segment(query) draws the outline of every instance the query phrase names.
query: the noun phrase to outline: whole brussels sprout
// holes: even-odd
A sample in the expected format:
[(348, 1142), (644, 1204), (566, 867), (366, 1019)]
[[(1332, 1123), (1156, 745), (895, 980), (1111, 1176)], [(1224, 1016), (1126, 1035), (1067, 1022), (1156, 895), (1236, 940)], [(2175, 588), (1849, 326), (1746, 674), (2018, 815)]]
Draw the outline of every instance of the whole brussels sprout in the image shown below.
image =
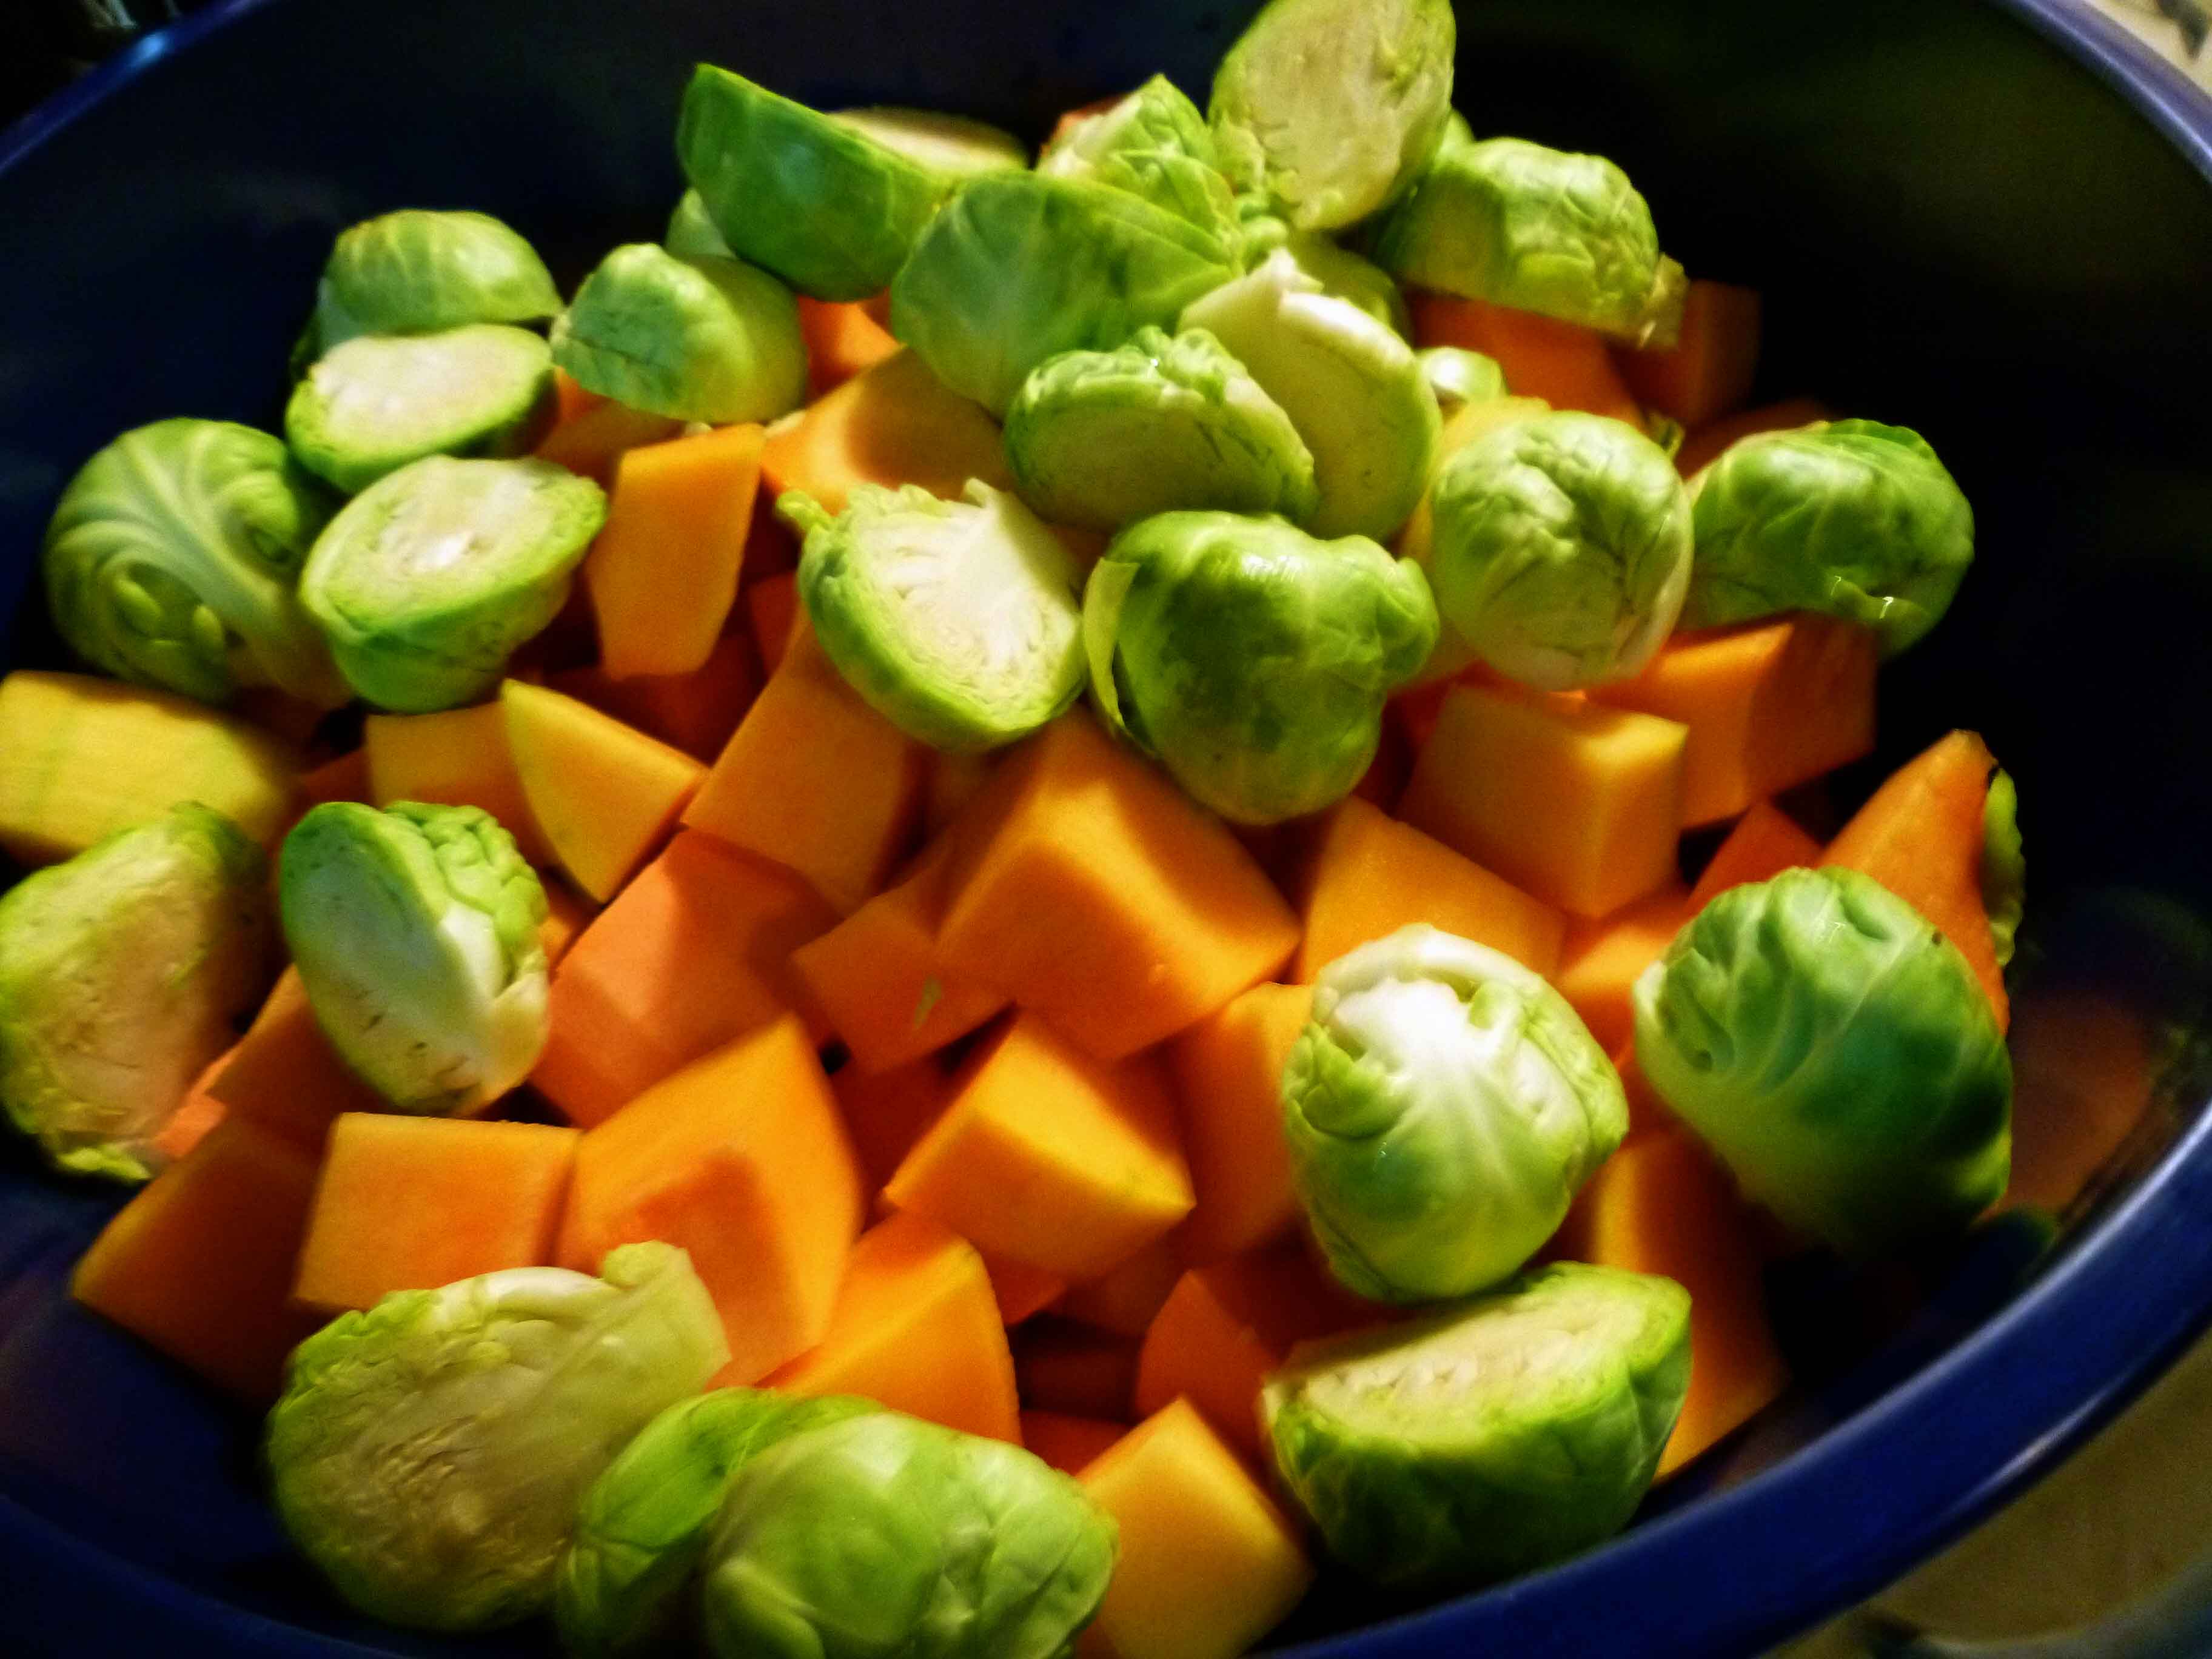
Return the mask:
[(290, 1537), (352, 1607), (396, 1625), (441, 1631), (479, 1631), (519, 1621), (544, 1608), (583, 1494), (632, 1437), (665, 1408), (701, 1389), (730, 1357), (720, 1317), (682, 1249), (646, 1242), (609, 1252), (600, 1278), (548, 1266), (502, 1270), (434, 1289), (390, 1293), (366, 1312), (348, 1312), (301, 1344), (289, 1359), (285, 1391), (268, 1418), (265, 1449), (277, 1511)]
[(1006, 172), (984, 175), (966, 184), (921, 234), (891, 285), (890, 331), (915, 351), (945, 385), (1002, 416), (1028, 374), (1047, 359), (1066, 350), (1117, 348), (1144, 325), (1170, 326), (1188, 302), (1229, 278), (1233, 251), (1218, 236), (1127, 191), (1084, 180)]
[(793, 295), (779, 281), (740, 260), (705, 256), (681, 259), (657, 245), (640, 243), (617, 247), (587, 276), (551, 331), (552, 360), (586, 388), (641, 410), (676, 418), (723, 424), (772, 419), (797, 407), (805, 398), (808, 360)]
[(522, 1082), (547, 1040), (547, 962), (537, 932), (548, 910), (542, 885), (496, 819), (476, 807), (399, 803), (382, 811), (349, 801), (316, 805), (287, 836), (279, 858), (279, 904), (283, 932), (317, 1021), (346, 1064), (399, 1110), (432, 1115), (477, 1110)]
[(1209, 116), (1225, 166), (1236, 185), (1268, 197), (1295, 229), (1327, 231), (1353, 224), (1389, 204), (1410, 185), (1435, 147), (1449, 110), (1456, 41), (1455, 18), (1449, 0), (1270, 0), (1221, 60), (1212, 83)]
[(1361, 537), (1322, 543), (1282, 520), (1180, 511), (1146, 518), (1118, 534), (1091, 572), (1085, 589), (1083, 622), (1093, 696), (1111, 727), (1160, 761), (1192, 798), (1237, 823), (1267, 824), (1316, 811), (1348, 794), (1374, 757), (1384, 700), (1418, 669), (1436, 639), (1436, 611), (1420, 571)]
[(1018, 1448), (891, 1413), (876, 1413), (793, 1436), (749, 1461), (731, 1491), (708, 1551), (703, 1584), (703, 1623), (709, 1649), (722, 1659), (1058, 1659), (1096, 1614), (1115, 1563), (1117, 1526), (1076, 1483)]
[(1164, 76), (1158, 75), (1107, 109), (1080, 119), (1040, 157), (1037, 171), (1043, 176), (1085, 180), (1128, 191), (1183, 219), (1231, 247), (1241, 240), (1240, 214), (1233, 191), (1221, 168), (1212, 137), (1196, 106)]
[(1428, 567), (1443, 617), (1481, 660), (1510, 678), (1550, 691), (1576, 689), (1632, 676), (1655, 653), (1675, 624), (1691, 576), (1692, 547), (1688, 493), (1663, 450), (1626, 422), (1581, 412), (1557, 410), (1500, 426), (1455, 452), (1439, 469), (1430, 495), (1432, 525)]
[(62, 1170), (130, 1181), (145, 1180), (166, 1162), (155, 1142), (201, 1073), (234, 1040), (233, 1022), (256, 1006), (269, 986), (272, 954), (264, 854), (228, 818), (195, 803), (181, 803), (156, 820), (113, 834), (72, 859), (29, 875), (0, 898), (0, 1109)]
[(42, 566), (51, 611), (60, 635), (86, 660), (116, 677), (220, 704), (242, 687), (268, 685), (320, 708), (337, 707), (349, 698), (320, 633), (297, 599), (300, 569), (335, 505), (274, 435), (229, 422), (181, 418), (162, 421), (127, 432), (88, 459), (64, 493), (46, 533)]
[(671, 1406), (641, 1431), (586, 1492), (556, 1579), (552, 1611), (564, 1650), (579, 1659), (603, 1659), (652, 1648), (682, 1626), (684, 1593), (690, 1589), (729, 1492), (747, 1465), (764, 1450), (795, 1435), (883, 1409), (873, 1401), (846, 1396), (799, 1397), (767, 1389), (721, 1389)]
[(802, 294), (829, 301), (857, 301), (878, 293), (890, 281), (922, 229), (959, 181), (958, 177), (878, 141), (858, 124), (826, 116), (720, 68), (699, 64), (684, 94), (677, 134), (678, 161), (717, 231), (738, 258), (770, 271)]
[(1025, 145), (1011, 132), (970, 118), (904, 106), (877, 106), (830, 112), (827, 118), (921, 166), (956, 180), (989, 172), (1026, 169), (1030, 160)]
[(1336, 1277), (1357, 1293), (1378, 1301), (1420, 1304), (1480, 1291), (1515, 1273), (1557, 1229), (1579, 1188), (1626, 1136), (1628, 1114), (1620, 1076), (1573, 1008), (1539, 975), (1498, 951), (1419, 923), (1359, 947), (1324, 968), (1316, 983), (1311, 1018), (1293, 1048), (1280, 1084), (1294, 1187)]
[(561, 309), (560, 296), (544, 263), (527, 241), (501, 221), (478, 212), (403, 210), (367, 220), (339, 234), (323, 271), (306, 347), (312, 356), (360, 335), (434, 332), (475, 323), (532, 324), (548, 320)]
[(303, 466), (349, 495), (411, 461), (430, 454), (506, 456), (526, 451), (550, 424), (556, 405), (552, 362), (547, 342), (536, 334), (503, 325), (473, 325), (429, 335), (356, 337), (322, 356), (297, 383), (285, 412), (286, 441)]
[(1458, 410), (1468, 404), (1492, 402), (1509, 395), (1502, 368), (1495, 360), (1484, 354), (1455, 347), (1433, 347), (1415, 353), (1424, 375), (1447, 423)]
[(605, 517), (605, 496), (598, 485), (551, 462), (536, 459), (458, 459), (432, 455), (390, 473), (356, 497), (330, 522), (312, 549), (301, 580), (301, 602), (325, 635), (349, 685), (373, 705), (396, 712), (421, 713), (457, 707), (482, 697), (501, 678), (511, 652), (550, 623), (567, 600), (573, 573)]
[(1638, 1063), (1660, 1097), (1721, 1156), (1747, 1194), (1789, 1223), (1853, 1256), (1871, 1256), (1960, 1230), (2002, 1194), (2009, 1169), (2011, 1067), (1990, 1002), (1962, 955), (1910, 905), (1860, 872), (1828, 867), (1794, 871), (1725, 891), (1707, 905), (1633, 987)]
[(1884, 655), (1894, 655), (1917, 641), (1947, 611), (1973, 557), (1972, 507), (1929, 445), (1909, 428), (1850, 419), (1756, 435), (1734, 444), (1698, 475), (1692, 486), (1696, 560), (1682, 620), (1696, 628), (1744, 621), (1797, 609), (1820, 612), (1874, 629)]
[(1179, 508), (1280, 514), (1297, 523), (1311, 516), (1317, 501), (1313, 459), (1291, 419), (1212, 336), (1196, 328), (1173, 337), (1148, 326), (1117, 350), (1067, 352), (1044, 362), (1024, 381), (1005, 419), (1006, 455), (1023, 497), (1054, 522), (1110, 531), (1149, 515)]
[(1338, 1559), (1377, 1583), (1424, 1593), (1468, 1589), (1547, 1565), (1601, 1542), (1628, 1521), (1648, 1488), (1685, 1400), (1691, 1363), (1688, 1295), (1670, 1279), (1562, 1262), (1540, 1269), (1491, 1295), (1429, 1317), (1298, 1347), (1264, 1388), (1261, 1404), (1276, 1469)]
[(873, 708), (909, 734), (945, 750), (973, 751), (1007, 744), (1043, 726), (1073, 704), (1085, 683), (1078, 568), (1062, 542), (1016, 498), (971, 479), (963, 502), (945, 501), (915, 484), (894, 491), (864, 483), (853, 487), (845, 512), (832, 517), (805, 495), (787, 492), (778, 510), (805, 533), (797, 584), (817, 638), (841, 673)]
[(1320, 497), (1310, 526), (1316, 535), (1388, 537), (1402, 525), (1423, 495), (1439, 440), (1442, 419), (1410, 345), (1352, 301), (1327, 294), (1286, 246), (1243, 276), (1218, 287), (1185, 308), (1179, 327), (1211, 332), (1288, 415), (1313, 455)]
[(1464, 120), (1454, 114), (1437, 149), (1406, 198), (1371, 233), (1371, 257), (1401, 280), (1424, 288), (1536, 313), (1608, 333), (1639, 347), (1671, 345), (1678, 333), (1687, 284), (1679, 264), (1662, 255), (1649, 206), (1619, 167), (1601, 156), (1566, 153), (1514, 137), (1475, 140)]

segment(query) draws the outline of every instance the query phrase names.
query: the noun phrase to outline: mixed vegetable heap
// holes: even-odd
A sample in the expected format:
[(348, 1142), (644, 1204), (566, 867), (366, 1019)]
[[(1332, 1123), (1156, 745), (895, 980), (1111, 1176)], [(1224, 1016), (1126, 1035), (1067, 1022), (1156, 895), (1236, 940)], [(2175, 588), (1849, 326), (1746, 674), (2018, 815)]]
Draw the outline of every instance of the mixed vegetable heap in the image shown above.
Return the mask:
[(1748, 413), (1757, 296), (1684, 275), (1614, 164), (1475, 130), (1450, 107), (1455, 22), (1445, 0), (1273, 0), (1221, 63), (1206, 112), (1164, 77), (1065, 119), (1041, 155), (975, 121), (896, 109), (820, 114), (718, 67), (696, 70), (676, 131), (688, 191), (660, 242), (614, 249), (566, 301), (526, 240), (479, 213), (398, 210), (338, 236), (298, 346), (283, 434), (173, 418), (119, 436), (62, 494), (44, 550), (54, 621), (97, 677), (21, 670), (0, 684), (0, 845), (32, 872), (0, 902), (0, 1103), (63, 1170), (144, 1182), (82, 1261), (77, 1297), (268, 1416), (266, 1470), (285, 1527), (347, 1602), (398, 1625), (469, 1631), (546, 1614), (581, 1656), (686, 1639), (729, 1656), (1227, 1657), (1296, 1606), (1322, 1553), (1382, 1587), (1445, 1595), (1558, 1562), (1621, 1528), (1652, 1483), (1731, 1433), (1787, 1382), (1759, 1288), (1765, 1258), (1812, 1245), (1858, 1261), (1941, 1245), (2006, 1191), (2011, 1091), (2003, 978), (2022, 882), (2013, 787), (1972, 733), (1943, 738), (1838, 826), (1819, 781), (1872, 750), (1875, 669), (1937, 622), (1972, 556), (1968, 504), (1919, 435), (1791, 404)]

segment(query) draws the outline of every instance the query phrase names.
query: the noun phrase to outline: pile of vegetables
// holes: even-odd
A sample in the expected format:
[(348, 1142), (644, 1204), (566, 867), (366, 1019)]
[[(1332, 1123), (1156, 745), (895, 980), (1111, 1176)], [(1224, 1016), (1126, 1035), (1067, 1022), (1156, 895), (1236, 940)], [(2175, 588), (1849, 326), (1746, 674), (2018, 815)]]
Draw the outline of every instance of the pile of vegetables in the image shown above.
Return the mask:
[(1273, 0), (1221, 63), (1205, 112), (1164, 77), (1066, 119), (1041, 155), (972, 120), (883, 108), (823, 115), (714, 66), (684, 90), (675, 144), (690, 185), (661, 241), (617, 247), (568, 295), (514, 229), (476, 213), (398, 210), (337, 237), (299, 343), (282, 436), (202, 419), (142, 426), (89, 459), (58, 503), (43, 562), (55, 622), (94, 676), (19, 670), (0, 683), (0, 846), (32, 871), (0, 902), (0, 1104), (62, 1170), (143, 1183), (80, 1264), (78, 1299), (257, 1408), (276, 1510), (339, 1596), (395, 1624), (468, 1631), (546, 1615), (580, 1656), (684, 1641), (723, 1654), (1228, 1659), (1291, 1612), (1324, 1558), (1392, 1590), (1464, 1591), (1587, 1550), (1787, 1386), (1759, 1281), (1777, 1248), (1876, 1260), (1942, 1245), (2006, 1193), (2011, 1099), (2004, 981), (2023, 876), (2012, 785), (1972, 733), (1945, 738), (1839, 825), (1818, 820), (1821, 780), (1873, 749), (1876, 670), (1942, 617), (1972, 558), (1972, 511), (1929, 444), (1904, 428), (1745, 408), (1757, 349), (1756, 295), (1686, 276), (1614, 164), (1475, 130), (1450, 107), (1455, 24), (1446, 0)]

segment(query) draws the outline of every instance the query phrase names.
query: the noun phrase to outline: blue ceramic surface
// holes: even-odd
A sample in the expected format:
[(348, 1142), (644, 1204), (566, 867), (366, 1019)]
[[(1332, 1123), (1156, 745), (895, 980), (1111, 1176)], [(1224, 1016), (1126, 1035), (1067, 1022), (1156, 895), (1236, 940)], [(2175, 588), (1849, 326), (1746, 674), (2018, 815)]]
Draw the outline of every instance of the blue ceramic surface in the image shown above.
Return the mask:
[[(1873, 1590), (2014, 1491), (2117, 1408), (2212, 1315), (2212, 1148), (2197, 1054), (2212, 981), (2212, 770), (2203, 766), (2212, 453), (2212, 121), (2182, 78), (2114, 29), (2055, 0), (1869, 0), (1852, 8), (1778, 6), (1766, 0), (1462, 0), (1459, 102), (1478, 125), (1615, 155), (1650, 194), (1669, 246), (1694, 271), (1759, 285), (1771, 306), (1764, 385), (1927, 431), (1977, 502), (1982, 559), (1950, 621), (1886, 680), (1882, 765), (1954, 723), (1978, 726), (2021, 780), (2033, 879), (2022, 1021), (2047, 1017), (2076, 992), (2128, 1002), (2176, 1034), (2179, 1065), (2115, 1179), (2051, 1236), (2020, 1218), (1986, 1227), (1902, 1328), (1862, 1344), (1837, 1310), (1867, 1290), (1808, 1275), (1783, 1297), (1802, 1313), (1809, 1385), (1657, 1498), (1631, 1533), (1586, 1558), (1488, 1594), (1345, 1633), (1377, 1609), (1332, 1586), (1285, 1635), (1310, 1655), (1747, 1655)], [(1164, 70), (1200, 91), (1249, 0), (1068, 4), (723, 0), (231, 0), (147, 41), (0, 138), (0, 612), (10, 663), (56, 659), (29, 580), (39, 532), (68, 473), (117, 430), (179, 412), (275, 424), (286, 356), (334, 231), (393, 205), (475, 206), (507, 217), (572, 281), (608, 245), (654, 235), (679, 185), (669, 144), (678, 92), (693, 60), (721, 61), (816, 103), (898, 101), (963, 110), (1039, 136), (1055, 112)], [(15, 1656), (544, 1653), (542, 1632), (453, 1643), (386, 1631), (348, 1616), (290, 1556), (257, 1495), (253, 1423), (65, 1300), (66, 1271), (116, 1201), (111, 1190), (52, 1180), (9, 1139), (0, 1144), (0, 1650)]]

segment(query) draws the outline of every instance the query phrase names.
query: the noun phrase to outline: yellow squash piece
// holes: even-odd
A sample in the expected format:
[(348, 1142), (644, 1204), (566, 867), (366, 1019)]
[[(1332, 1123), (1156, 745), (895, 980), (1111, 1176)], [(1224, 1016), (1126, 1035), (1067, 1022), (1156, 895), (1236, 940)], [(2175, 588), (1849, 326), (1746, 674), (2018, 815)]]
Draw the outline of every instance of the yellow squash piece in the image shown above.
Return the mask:
[(422, 715), (371, 714), (364, 723), (364, 744), (372, 803), (380, 807), (399, 801), (473, 805), (489, 813), (513, 836), (523, 857), (535, 866), (550, 866), (557, 860), (530, 809), (509, 748), (504, 710), (498, 702)]

